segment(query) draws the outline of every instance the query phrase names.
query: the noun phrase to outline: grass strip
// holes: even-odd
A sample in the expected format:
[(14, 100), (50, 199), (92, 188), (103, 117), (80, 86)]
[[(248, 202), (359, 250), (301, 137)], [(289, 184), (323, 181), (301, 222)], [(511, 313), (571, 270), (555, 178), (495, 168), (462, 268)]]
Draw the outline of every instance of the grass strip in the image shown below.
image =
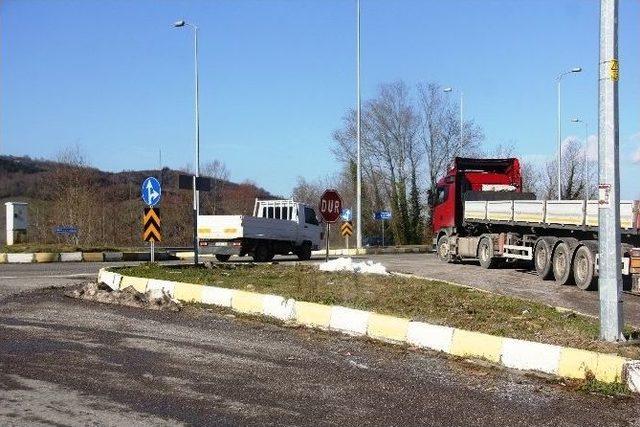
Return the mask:
[[(133, 267), (120, 267), (112, 270), (124, 275), (200, 284), (279, 295), (298, 300), (331, 305), (339, 305), (407, 318), (495, 335), (616, 354), (636, 359), (640, 358), (640, 346), (620, 346), (599, 341), (599, 323), (597, 319), (568, 312), (561, 312), (550, 306), (517, 298), (491, 294), (474, 289), (436, 281), (407, 277), (320, 272), (315, 266), (308, 265), (230, 264), (213, 264), (213, 268), (186, 266), (161, 266), (153, 264), (145, 264)], [(634, 337), (638, 335), (638, 331), (626, 327), (625, 333)]]

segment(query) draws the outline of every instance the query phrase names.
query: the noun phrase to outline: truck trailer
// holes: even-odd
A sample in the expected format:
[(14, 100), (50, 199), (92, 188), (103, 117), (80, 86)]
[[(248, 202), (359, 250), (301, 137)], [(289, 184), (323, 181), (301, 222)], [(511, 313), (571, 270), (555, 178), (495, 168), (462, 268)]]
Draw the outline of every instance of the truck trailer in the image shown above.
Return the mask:
[[(491, 159), (455, 158), (452, 166), (444, 177), (438, 181), (435, 192), (429, 194), (429, 203), (432, 208), (432, 223), (435, 249), (438, 257), (444, 262), (454, 262), (466, 259), (477, 259), (482, 267), (489, 269), (508, 263), (525, 263), (535, 270), (541, 279), (553, 279), (561, 285), (575, 285), (584, 290), (597, 290), (598, 258), (598, 200), (537, 200), (535, 194), (522, 192), (522, 179), (519, 161), (515, 158)], [(620, 201), (621, 263), (623, 278), (629, 291), (639, 293), (637, 278), (640, 274), (640, 226), (639, 201)]]

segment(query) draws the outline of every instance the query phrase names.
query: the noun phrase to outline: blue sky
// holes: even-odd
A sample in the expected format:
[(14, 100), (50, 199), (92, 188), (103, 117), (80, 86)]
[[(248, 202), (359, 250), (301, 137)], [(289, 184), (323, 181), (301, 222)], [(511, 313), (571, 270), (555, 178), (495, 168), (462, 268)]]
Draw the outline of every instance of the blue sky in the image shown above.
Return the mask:
[[(330, 153), (332, 131), (340, 126), (343, 113), (355, 103), (355, 75), (354, 0), (219, 0), (215, 1), (121, 0), (5, 0), (0, 3), (0, 153), (52, 158), (62, 148), (79, 144), (94, 166), (108, 170), (158, 168), (158, 148), (162, 148), (163, 164), (177, 168), (193, 163), (193, 69), (191, 32), (170, 25), (182, 17), (200, 26), (201, 142), (202, 163), (216, 158), (225, 161), (234, 180), (252, 179), (274, 193), (289, 194), (297, 176), (325, 177), (338, 169)], [(412, 85), (421, 81), (436, 81), (465, 91), (465, 117), (472, 118), (485, 129), (487, 152), (495, 145), (512, 143), (521, 156), (540, 162), (554, 153), (556, 137), (555, 76), (562, 71), (579, 64), (585, 71), (563, 79), (564, 136), (583, 136), (584, 130), (568, 121), (575, 115), (587, 120), (594, 135), (597, 127), (597, 83), (599, 2), (595, 0), (465, 0), (456, 1), (362, 0), (362, 98), (373, 95), (379, 83), (402, 79)], [(623, 198), (639, 198), (640, 158), (640, 55), (640, 1), (620, 0), (620, 131)]]

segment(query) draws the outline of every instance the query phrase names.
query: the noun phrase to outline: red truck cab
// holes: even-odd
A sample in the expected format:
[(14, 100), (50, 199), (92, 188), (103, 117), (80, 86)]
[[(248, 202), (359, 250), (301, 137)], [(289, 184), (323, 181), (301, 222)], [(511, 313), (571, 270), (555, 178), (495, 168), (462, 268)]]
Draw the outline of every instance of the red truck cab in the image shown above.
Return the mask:
[(442, 235), (449, 235), (461, 231), (462, 224), (464, 195), (469, 194), (488, 192), (522, 192), (522, 180), (519, 161), (515, 158), (501, 159), (477, 159), (456, 157), (451, 168), (443, 178), (438, 181), (434, 194), (429, 195), (430, 203), (433, 207), (432, 227), (435, 244)]

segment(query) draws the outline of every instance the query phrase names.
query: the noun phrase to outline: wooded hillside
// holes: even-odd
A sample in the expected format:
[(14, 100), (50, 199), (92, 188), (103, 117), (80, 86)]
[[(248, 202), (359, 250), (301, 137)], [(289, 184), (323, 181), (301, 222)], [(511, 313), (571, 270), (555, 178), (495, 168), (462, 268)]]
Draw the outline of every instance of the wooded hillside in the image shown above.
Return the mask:
[[(140, 185), (147, 176), (154, 176), (162, 182), (163, 196), (160, 205), (163, 234), (162, 245), (177, 246), (190, 244), (192, 229), (192, 191), (178, 189), (178, 177), (181, 172), (173, 169), (106, 172), (86, 165), (80, 154), (71, 150), (62, 155), (58, 161), (38, 160), (27, 157), (0, 156), (0, 200), (2, 204), (2, 212), (0, 221), (2, 240), (4, 244), (5, 224), (4, 201), (24, 201), (29, 203), (29, 241), (40, 243), (62, 243), (73, 242), (72, 238), (56, 235), (53, 230), (58, 225), (70, 225), (79, 228), (78, 243), (84, 245), (121, 245), (134, 246), (141, 245), (141, 221), (144, 205), (140, 197)], [(201, 214), (251, 213), (255, 198), (273, 198), (270, 193), (251, 182), (235, 183), (228, 181), (228, 172), (222, 163), (214, 162), (203, 167), (203, 175), (212, 176), (212, 192), (201, 192)]]

